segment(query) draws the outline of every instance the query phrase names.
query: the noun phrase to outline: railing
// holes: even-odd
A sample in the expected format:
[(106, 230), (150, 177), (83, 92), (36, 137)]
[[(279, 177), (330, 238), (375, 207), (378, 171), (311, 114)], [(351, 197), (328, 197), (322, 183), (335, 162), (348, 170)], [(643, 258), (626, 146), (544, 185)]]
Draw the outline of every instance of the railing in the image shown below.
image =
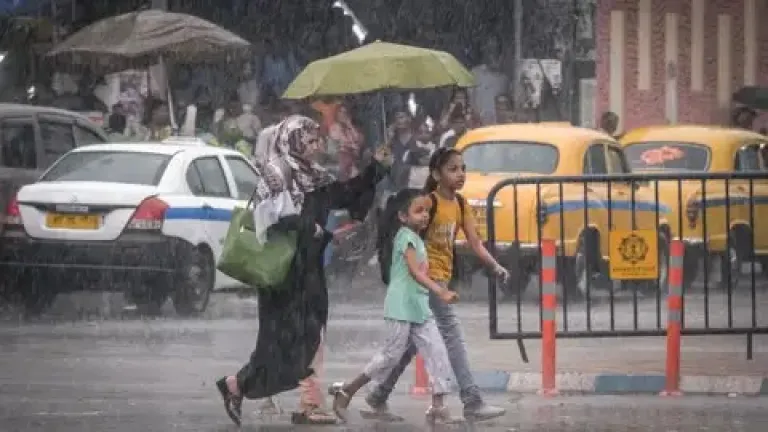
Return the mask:
[[(513, 274), (507, 285), (489, 277), (489, 322), (491, 339), (517, 339), (523, 358), (527, 361), (523, 339), (542, 339), (542, 325), (546, 311), (541, 302), (536, 310), (524, 300), (525, 287), (533, 287), (538, 278), (538, 296), (543, 299), (542, 242), (554, 242), (558, 306), (557, 338), (592, 338), (666, 335), (670, 273), (670, 253), (673, 243), (683, 249), (680, 330), (682, 335), (739, 334), (747, 337), (747, 358), (752, 359), (752, 335), (768, 333), (768, 172), (732, 174), (694, 173), (509, 178), (494, 186), (485, 202), (488, 248)], [(515, 301), (499, 305), (499, 293)]]

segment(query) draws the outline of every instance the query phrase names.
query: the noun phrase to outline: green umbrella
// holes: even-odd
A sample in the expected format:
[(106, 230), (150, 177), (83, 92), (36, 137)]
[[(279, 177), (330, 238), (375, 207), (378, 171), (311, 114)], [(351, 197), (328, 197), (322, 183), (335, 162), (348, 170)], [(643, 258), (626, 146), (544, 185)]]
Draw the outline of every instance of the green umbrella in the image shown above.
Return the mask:
[(376, 41), (372, 43), (344, 53), (310, 63), (291, 84), (282, 96), (286, 99), (302, 99), (313, 96), (355, 94), (387, 89), (411, 90), (449, 86), (469, 87), (475, 85), (473, 75), (465, 68), (449, 53), (404, 45)]

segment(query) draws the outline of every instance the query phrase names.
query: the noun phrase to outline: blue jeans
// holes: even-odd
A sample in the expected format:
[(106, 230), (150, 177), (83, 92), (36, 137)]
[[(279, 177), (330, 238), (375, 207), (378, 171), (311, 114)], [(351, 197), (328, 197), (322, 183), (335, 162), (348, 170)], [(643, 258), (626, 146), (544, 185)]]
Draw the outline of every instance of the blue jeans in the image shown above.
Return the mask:
[[(445, 303), (436, 295), (430, 291), (430, 307), (433, 313), (439, 331), (443, 338), (448, 354), (449, 360), (460, 389), (460, 397), (465, 407), (474, 407), (484, 404), (479, 388), (476, 384), (470, 370), (463, 333), (453, 305)], [(406, 352), (401, 359), (400, 363), (393, 369), (388, 378), (373, 388), (368, 397), (368, 401), (376, 405), (385, 403), (393, 390), (399, 378), (417, 352), (415, 345), (410, 344)]]

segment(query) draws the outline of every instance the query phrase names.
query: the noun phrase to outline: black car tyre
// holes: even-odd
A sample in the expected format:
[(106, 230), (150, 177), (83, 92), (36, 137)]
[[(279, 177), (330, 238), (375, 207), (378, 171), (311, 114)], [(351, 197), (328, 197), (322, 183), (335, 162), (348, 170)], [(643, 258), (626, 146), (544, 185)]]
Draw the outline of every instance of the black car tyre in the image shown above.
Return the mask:
[(48, 310), (52, 305), (56, 298), (55, 283), (48, 278), (33, 273), (33, 271), (25, 270), (13, 277), (13, 281), (9, 280), (8, 284), (10, 288), (12, 299), (21, 306), (26, 317), (33, 318), (39, 316)]
[(186, 317), (195, 316), (203, 313), (207, 307), (214, 287), (216, 270), (214, 258), (210, 250), (204, 247), (194, 247), (189, 252), (185, 260), (180, 262), (174, 282), (173, 297), (174, 307), (178, 315)]
[(167, 289), (163, 289), (159, 281), (151, 280), (146, 286), (131, 292), (127, 293), (128, 300), (135, 304), (139, 314), (143, 316), (157, 316), (161, 315), (163, 306), (168, 298)]

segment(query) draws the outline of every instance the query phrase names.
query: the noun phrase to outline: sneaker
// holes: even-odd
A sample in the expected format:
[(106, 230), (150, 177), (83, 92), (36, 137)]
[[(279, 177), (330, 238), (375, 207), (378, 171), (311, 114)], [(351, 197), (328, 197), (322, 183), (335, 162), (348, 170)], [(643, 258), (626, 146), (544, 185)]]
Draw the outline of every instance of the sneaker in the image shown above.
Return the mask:
[(439, 408), (432, 406), (431, 405), (425, 414), (427, 424), (432, 425), (444, 425), (457, 424), (462, 422), (462, 418), (456, 418), (451, 416), (449, 408), (444, 406)]
[(404, 418), (395, 414), (390, 411), (387, 402), (379, 402), (372, 398), (372, 394), (365, 397), (365, 401), (369, 408), (367, 409), (364, 408), (360, 410), (360, 414), (364, 419), (385, 421), (390, 422), (400, 422), (404, 421)]
[(502, 408), (481, 403), (481, 404), (474, 406), (464, 406), (464, 416), (467, 420), (484, 421), (500, 417), (506, 414), (506, 410)]

